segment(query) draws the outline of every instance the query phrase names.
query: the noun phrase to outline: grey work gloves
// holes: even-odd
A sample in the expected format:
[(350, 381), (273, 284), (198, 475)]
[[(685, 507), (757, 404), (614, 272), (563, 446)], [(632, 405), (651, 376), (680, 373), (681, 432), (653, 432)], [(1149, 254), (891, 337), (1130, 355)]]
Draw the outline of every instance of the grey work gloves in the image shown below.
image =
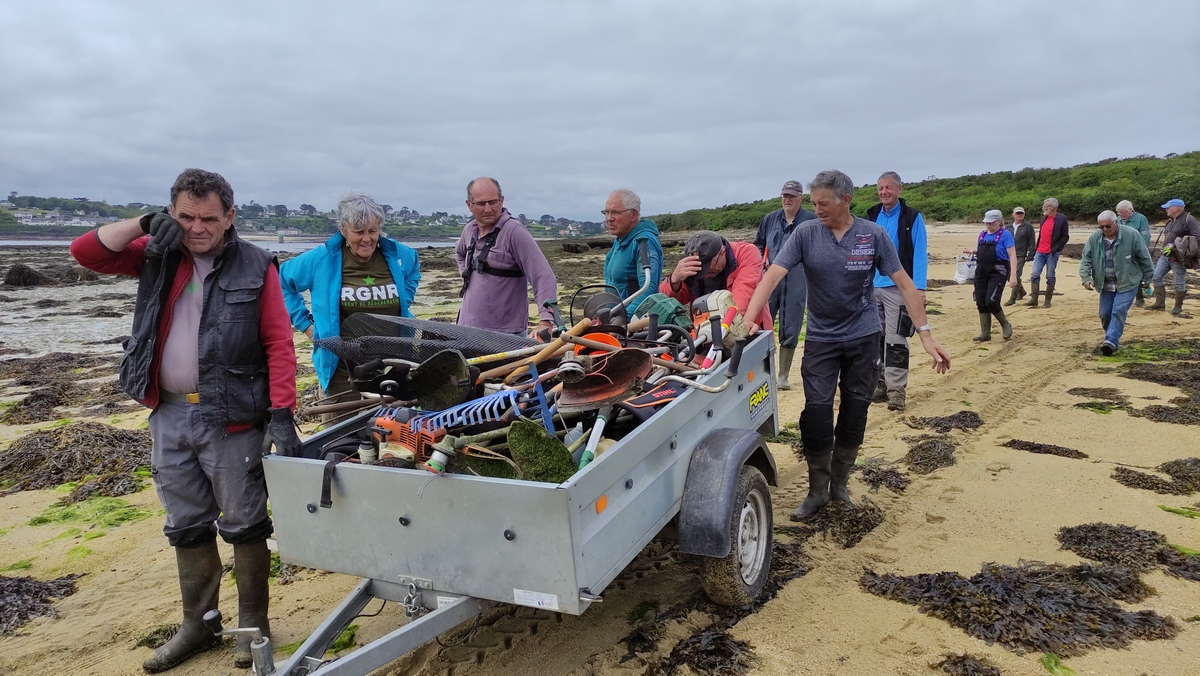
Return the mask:
[(140, 220), (142, 231), (151, 236), (145, 251), (146, 256), (156, 258), (161, 257), (170, 252), (177, 251), (182, 245), (184, 233), (182, 225), (165, 211), (157, 213), (144, 215)]
[(272, 408), (268, 410), (269, 419), (263, 440), (262, 451), (263, 455), (267, 455), (270, 451), (271, 445), (275, 445), (275, 454), (290, 457), (300, 457), (302, 453), (302, 445), (297, 433), (292, 411), (288, 408)]

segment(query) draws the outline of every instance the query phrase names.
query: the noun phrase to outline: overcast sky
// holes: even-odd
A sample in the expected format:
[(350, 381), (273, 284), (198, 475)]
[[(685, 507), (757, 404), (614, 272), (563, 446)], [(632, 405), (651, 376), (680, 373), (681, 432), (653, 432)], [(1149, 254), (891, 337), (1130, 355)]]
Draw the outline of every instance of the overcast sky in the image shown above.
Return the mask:
[(815, 2), (498, 1), (331, 2), (327, 0), (174, 2), (6, 0), (0, 13), (0, 192), (162, 203), (179, 171), (191, 165), (220, 172), (233, 184), (238, 202), (332, 207), (345, 190), (360, 189), (393, 206), (464, 213), (465, 183), (478, 174), (498, 177), (511, 212), (598, 220), (605, 196), (616, 187), (640, 193), (646, 215), (776, 196), (785, 179), (809, 181), (818, 170), (838, 167), (861, 185), (892, 169), (908, 180), (1035, 167), (1059, 167), (1108, 158), (1200, 150), (1200, 3), (1195, 0), (1080, 1), (838, 0)]

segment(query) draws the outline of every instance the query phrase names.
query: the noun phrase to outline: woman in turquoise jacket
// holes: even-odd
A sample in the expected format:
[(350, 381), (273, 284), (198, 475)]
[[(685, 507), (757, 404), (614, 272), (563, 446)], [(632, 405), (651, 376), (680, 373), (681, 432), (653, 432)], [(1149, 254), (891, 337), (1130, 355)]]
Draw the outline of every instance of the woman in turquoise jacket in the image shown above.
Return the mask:
[[(342, 198), (338, 206), (338, 233), (321, 245), (283, 263), (280, 268), (280, 277), (285, 301), (293, 326), (315, 340), (341, 335), (341, 322), (356, 311), (412, 318), (410, 309), (420, 278), (418, 255), (412, 248), (381, 235), (381, 227), (385, 217), (383, 209), (367, 194), (351, 193)], [(349, 380), (349, 372), (345, 363), (327, 349), (317, 347), (313, 352), (313, 365), (325, 395), (331, 402), (357, 399), (359, 395)], [(302, 291), (310, 291), (312, 306), (311, 313), (302, 296)]]

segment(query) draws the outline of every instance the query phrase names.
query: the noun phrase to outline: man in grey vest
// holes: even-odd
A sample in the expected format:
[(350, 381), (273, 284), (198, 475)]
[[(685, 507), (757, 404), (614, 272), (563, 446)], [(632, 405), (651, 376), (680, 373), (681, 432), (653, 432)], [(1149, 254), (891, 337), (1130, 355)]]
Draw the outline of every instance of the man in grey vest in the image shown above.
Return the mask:
[[(772, 318), (779, 328), (779, 349), (777, 387), (784, 390), (790, 389), (789, 374), (803, 325), (807, 299), (807, 288), (802, 264), (792, 268), (770, 297), (769, 308)], [(754, 243), (763, 258), (764, 271), (770, 266), (788, 238), (800, 223), (815, 218), (815, 214), (801, 208), (803, 197), (803, 188), (799, 182), (791, 180), (786, 182), (781, 190), (782, 208), (768, 213), (761, 221)]]
[[(118, 379), (123, 392), (150, 408), (151, 464), (156, 493), (166, 512), (164, 533), (175, 550), (183, 607), (183, 621), (177, 633), (142, 663), (148, 673), (164, 671), (221, 642), (202, 622), (203, 613), (217, 608), (223, 570), (215, 538), (218, 534), (233, 547), (240, 627), (257, 627), (269, 637), (268, 609), (270, 556), (265, 542), (274, 530), (267, 509), (262, 456), (274, 444), (278, 454), (296, 456), (302, 451), (291, 411), (296, 404), (294, 335), (284, 303), (275, 257), (238, 237), (233, 225), (235, 213), (232, 187), (219, 174), (188, 168), (176, 180), (170, 191), (170, 209), (102, 226), (75, 239), (70, 250), (80, 264), (94, 271), (139, 277), (136, 309)], [(239, 637), (234, 662), (240, 668), (251, 667), (250, 640)]]

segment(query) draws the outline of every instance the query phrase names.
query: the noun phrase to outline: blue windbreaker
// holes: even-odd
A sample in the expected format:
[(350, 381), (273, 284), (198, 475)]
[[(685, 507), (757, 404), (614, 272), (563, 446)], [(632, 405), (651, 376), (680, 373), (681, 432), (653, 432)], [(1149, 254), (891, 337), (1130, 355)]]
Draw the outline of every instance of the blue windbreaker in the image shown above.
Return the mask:
[[(324, 243), (281, 264), (279, 274), (285, 302), (294, 328), (300, 332), (313, 326), (313, 340), (340, 335), (340, 297), (344, 236), (339, 232)], [(401, 316), (412, 317), (410, 309), (420, 278), (418, 254), (414, 249), (389, 238), (381, 237), (378, 242), (396, 286), (403, 289), (401, 296)], [(338, 357), (325, 348), (314, 348), (313, 364), (322, 388), (326, 390), (338, 364)], [(305, 290), (311, 291), (312, 309), (311, 313), (301, 294)]]

